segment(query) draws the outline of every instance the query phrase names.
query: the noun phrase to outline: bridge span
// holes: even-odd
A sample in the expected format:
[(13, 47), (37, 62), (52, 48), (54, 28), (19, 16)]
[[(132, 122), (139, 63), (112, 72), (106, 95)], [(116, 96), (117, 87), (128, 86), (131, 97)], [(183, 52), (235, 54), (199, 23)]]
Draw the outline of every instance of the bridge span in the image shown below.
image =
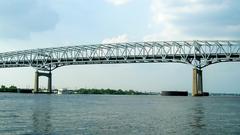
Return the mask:
[(118, 43), (106, 44), (84, 45), (60, 47), (51, 48), (35, 49), (19, 51), (0, 53), (0, 68), (25, 67), (32, 67), (36, 69), (35, 78), (35, 85), (34, 91), (38, 93), (39, 83), (39, 76), (44, 76), (48, 77), (48, 88), (49, 92), (52, 92), (52, 71), (59, 67), (70, 65), (100, 64), (110, 64), (133, 63), (179, 63), (188, 64), (193, 66), (193, 72), (192, 95), (195, 96), (199, 96), (203, 95), (202, 69), (207, 66), (218, 63), (223, 62), (240, 62), (240, 41), (227, 40), (223, 41), (222, 40), (208, 41), (169, 41), (147, 42), (140, 42)]

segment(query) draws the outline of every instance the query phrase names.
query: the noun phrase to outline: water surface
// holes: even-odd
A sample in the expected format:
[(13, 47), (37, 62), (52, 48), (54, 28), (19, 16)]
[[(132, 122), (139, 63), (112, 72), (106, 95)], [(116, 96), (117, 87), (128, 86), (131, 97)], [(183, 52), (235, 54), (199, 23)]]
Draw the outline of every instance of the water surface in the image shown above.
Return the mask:
[(240, 135), (240, 97), (167, 97), (147, 95), (141, 96), (125, 96), (103, 95), (49, 95), (17, 94), (12, 94), (0, 93), (0, 135), (21, 134), (34, 134), (39, 135), (43, 134), (60, 135), (69, 134), (96, 135), (147, 135), (170, 134), (190, 135), (207, 134), (213, 134), (220, 135), (233, 134)]

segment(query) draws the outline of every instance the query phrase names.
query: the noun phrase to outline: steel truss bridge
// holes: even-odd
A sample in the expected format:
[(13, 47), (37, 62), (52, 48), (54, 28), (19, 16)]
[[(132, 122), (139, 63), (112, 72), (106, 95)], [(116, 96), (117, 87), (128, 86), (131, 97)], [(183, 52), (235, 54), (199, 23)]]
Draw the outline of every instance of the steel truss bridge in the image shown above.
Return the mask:
[[(240, 41), (234, 41), (228, 40), (224, 41), (218, 40), (220, 41), (170, 41), (148, 42), (115, 43), (109, 44), (83, 45), (39, 49), (35, 49), (19, 51), (0, 53), (0, 68), (25, 67), (31, 67), (36, 68), (35, 91), (38, 91), (38, 76), (45, 76), (49, 78), (48, 88), (51, 93), (51, 71), (59, 67), (70, 65), (100, 64), (110, 64), (133, 63), (179, 63), (188, 64), (193, 66), (193, 95), (203, 95), (202, 80), (202, 71), (201, 69), (212, 64), (223, 62), (240, 62)], [(40, 73), (39, 71), (46, 71)]]

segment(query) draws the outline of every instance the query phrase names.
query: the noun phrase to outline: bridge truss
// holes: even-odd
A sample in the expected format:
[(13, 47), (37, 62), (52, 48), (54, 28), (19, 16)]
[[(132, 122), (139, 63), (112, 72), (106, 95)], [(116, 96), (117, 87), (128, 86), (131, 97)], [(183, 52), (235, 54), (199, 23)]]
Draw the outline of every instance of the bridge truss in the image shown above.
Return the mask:
[(121, 43), (105, 44), (72, 46), (51, 48), (37, 49), (19, 51), (0, 53), (0, 68), (23, 67), (33, 67), (39, 70), (50, 71), (62, 66), (73, 65), (96, 64), (109, 64), (132, 63), (181, 63), (193, 65), (196, 68), (200, 69), (205, 67), (209, 65), (221, 62), (235, 62), (240, 61), (240, 41), (161, 41), (159, 42), (143, 42)]

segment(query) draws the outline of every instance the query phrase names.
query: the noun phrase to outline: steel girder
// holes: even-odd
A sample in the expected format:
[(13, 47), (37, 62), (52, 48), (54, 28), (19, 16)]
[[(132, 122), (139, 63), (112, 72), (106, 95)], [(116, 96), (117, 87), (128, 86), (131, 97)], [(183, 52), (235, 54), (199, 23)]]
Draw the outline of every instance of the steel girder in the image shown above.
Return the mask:
[(221, 62), (240, 62), (240, 41), (160, 41), (158, 42), (143, 42), (121, 43), (105, 44), (72, 46), (51, 48), (37, 49), (19, 51), (0, 53), (0, 68), (23, 67), (33, 67), (39, 70), (46, 70), (50, 71), (62, 66), (71, 65), (96, 64), (109, 64), (132, 63), (165, 63), (169, 62), (176, 63), (181, 63), (193, 65), (196, 68), (200, 69), (205, 67), (209, 65)]

